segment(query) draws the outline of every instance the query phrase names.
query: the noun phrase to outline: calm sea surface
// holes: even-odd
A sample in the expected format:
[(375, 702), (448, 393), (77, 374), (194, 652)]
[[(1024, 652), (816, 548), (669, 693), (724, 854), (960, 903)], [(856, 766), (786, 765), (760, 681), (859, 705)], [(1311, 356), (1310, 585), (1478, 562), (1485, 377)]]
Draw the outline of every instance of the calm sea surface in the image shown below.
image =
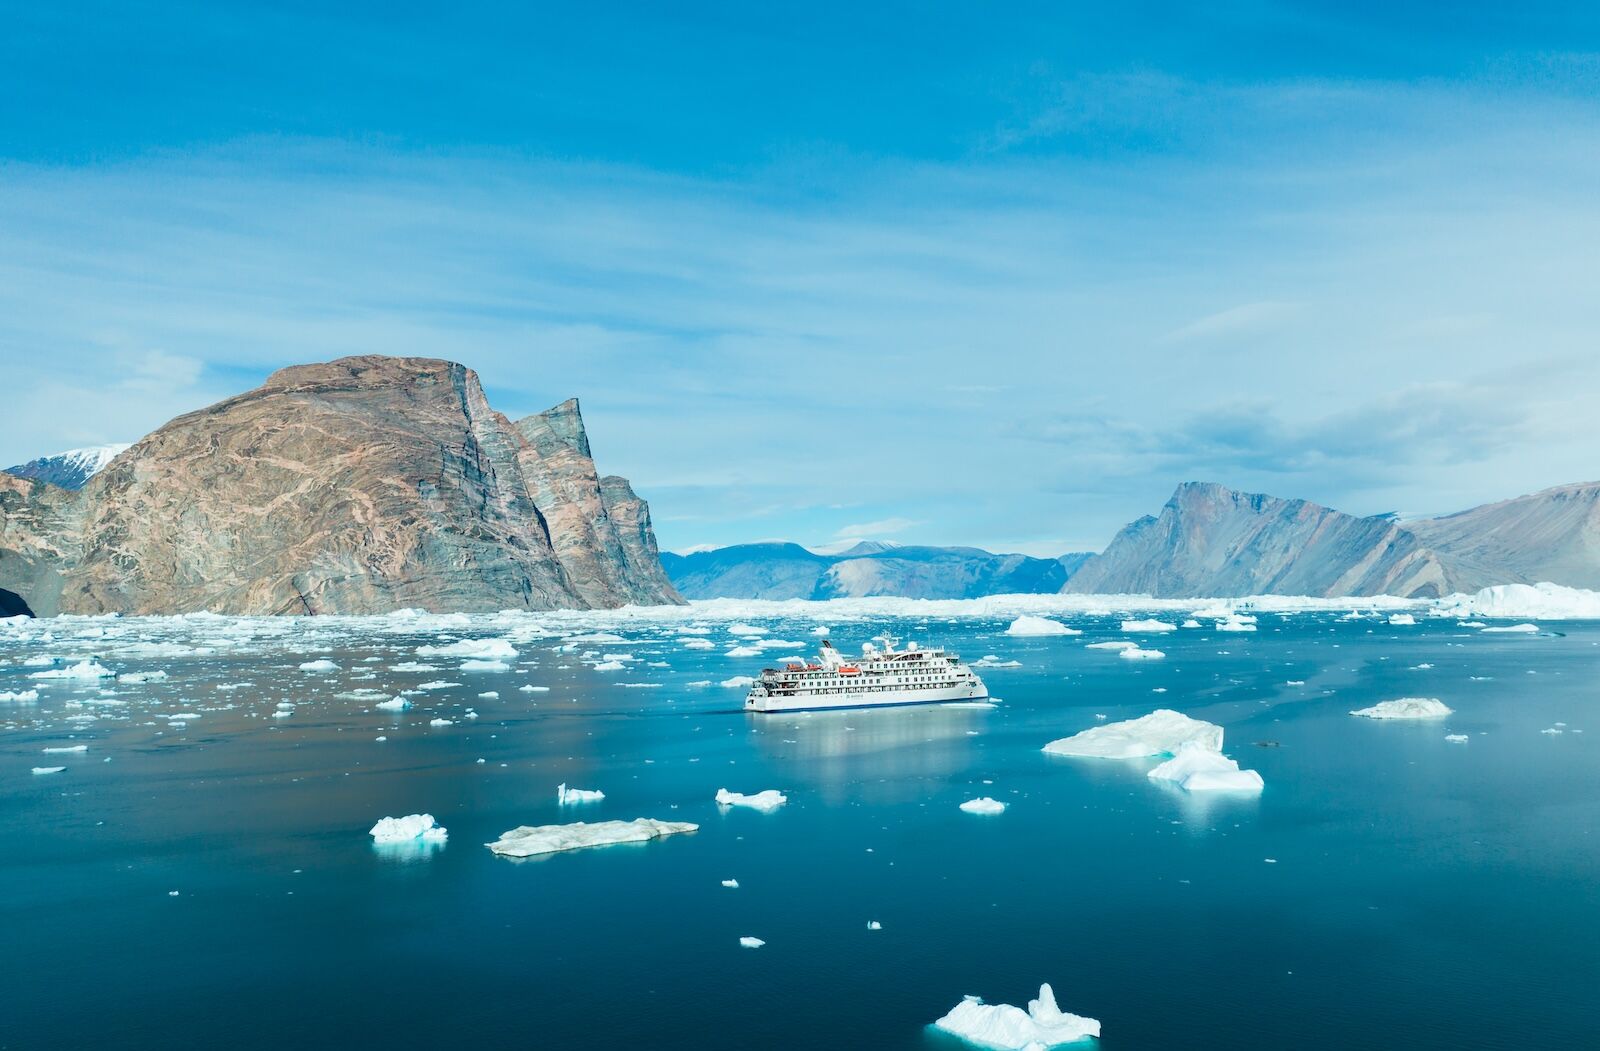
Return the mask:
[[(1600, 624), (1543, 624), (1549, 635), (1486, 634), (1450, 619), (1400, 626), (1332, 613), (1262, 614), (1255, 634), (1194, 630), (1138, 639), (1167, 658), (1133, 662), (1084, 644), (1121, 638), (1122, 613), (1061, 615), (1081, 637), (1007, 638), (1008, 615), (897, 619), (820, 606), (803, 615), (739, 617), (794, 645), (730, 658), (732, 618), (708, 613), (477, 618), (68, 620), (0, 623), (0, 692), (38, 689), (38, 701), (0, 701), (0, 1047), (171, 1047), (960, 1048), (926, 1027), (968, 993), (1022, 1005), (1048, 980), (1064, 1008), (1102, 1020), (1104, 1048), (1571, 1048), (1600, 1046)], [(742, 689), (718, 683), (815, 647), (819, 621), (848, 652), (881, 631), (1022, 665), (981, 670), (999, 704), (769, 717), (741, 714)], [(1150, 761), (1070, 760), (1041, 754), (1047, 741), (1163, 706), (1224, 725), (1226, 752), (1266, 778), (1260, 798), (1192, 797), (1147, 780)], [(643, 816), (700, 823), (696, 834), (517, 863), (482, 846), (517, 825)], [(449, 828), (448, 844), (428, 852), (375, 850), (367, 831), (377, 818), (425, 812)], [(34, 681), (28, 659), (94, 657), (117, 673), (166, 671), (164, 683)], [(1349, 710), (1400, 696), (1439, 697), (1456, 712), (1443, 721), (1385, 723), (1350, 717)], [(462, 671), (465, 658), (416, 653), (463, 639), (509, 639), (508, 670)], [(719, 788), (789, 794), (777, 812), (720, 811), (711, 798)], [(606, 792), (599, 804), (558, 808), (558, 783)], [(402, 714), (374, 710), (377, 700), (438, 682)], [(1010, 804), (998, 817), (965, 815), (957, 804), (985, 794)]]

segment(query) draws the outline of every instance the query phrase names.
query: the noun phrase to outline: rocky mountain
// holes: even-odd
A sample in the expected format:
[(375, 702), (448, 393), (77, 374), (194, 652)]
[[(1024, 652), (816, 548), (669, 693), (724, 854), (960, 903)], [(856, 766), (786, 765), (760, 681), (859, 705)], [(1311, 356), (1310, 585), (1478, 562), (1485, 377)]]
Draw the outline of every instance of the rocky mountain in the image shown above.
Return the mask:
[(847, 597), (892, 596), (919, 598), (965, 598), (1007, 593), (1054, 593), (1065, 583), (1070, 572), (1061, 561), (1011, 554), (996, 554), (975, 548), (899, 546), (866, 541), (838, 554), (820, 554), (793, 543), (746, 544), (683, 555), (664, 553), (662, 563), (678, 590), (689, 598), (823, 599)]
[(1403, 526), (1430, 546), (1457, 561), (1495, 578), (1492, 583), (1535, 583), (1547, 581), (1574, 587), (1600, 590), (1600, 481), (1556, 487), (1438, 518), (1407, 521)]
[(598, 479), (575, 401), (515, 425), (488, 405), (476, 374), (462, 365), (433, 359), (366, 356), (282, 369), (261, 387), (174, 420), (134, 445), (74, 494), (43, 483), (12, 478), (0, 487), (0, 584), (38, 612), (380, 613), (408, 607), (440, 611), (575, 608), (680, 601), (653, 556), (648, 510), (621, 479)]
[(1391, 516), (1356, 517), (1306, 501), (1239, 492), (1207, 482), (1181, 484), (1158, 516), (1141, 518), (1123, 529), (1103, 553), (1087, 561), (1062, 590), (1080, 593), (1144, 593), (1162, 597), (1215, 597), (1269, 594), (1328, 596), (1389, 594), (1410, 597), (1436, 597), (1498, 584), (1548, 581), (1578, 587), (1600, 587), (1600, 483), (1560, 487), (1439, 518), (1399, 522)]
[(24, 478), (36, 479), (70, 490), (80, 489), (90, 479), (130, 446), (126, 442), (72, 450), (40, 458), (6, 469), (5, 473)]

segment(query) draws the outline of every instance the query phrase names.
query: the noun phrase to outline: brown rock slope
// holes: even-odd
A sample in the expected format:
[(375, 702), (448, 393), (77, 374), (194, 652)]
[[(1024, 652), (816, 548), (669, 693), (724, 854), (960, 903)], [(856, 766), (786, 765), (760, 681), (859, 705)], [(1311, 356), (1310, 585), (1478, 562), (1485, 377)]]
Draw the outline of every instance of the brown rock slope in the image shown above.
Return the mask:
[[(76, 527), (58, 528), (56, 572), (61, 612), (381, 613), (409, 606), (442, 612), (562, 608), (679, 601), (671, 589), (577, 587), (558, 550), (565, 550), (580, 570), (588, 549), (548, 523), (568, 520), (570, 511), (524, 473), (530, 444), (506, 418), (489, 407), (475, 373), (459, 364), (430, 359), (367, 356), (282, 369), (257, 389), (172, 421), (120, 456), (80, 492)], [(13, 548), (18, 565), (46, 562), (36, 537), (29, 548)], [(602, 565), (614, 556), (608, 549), (593, 556)]]

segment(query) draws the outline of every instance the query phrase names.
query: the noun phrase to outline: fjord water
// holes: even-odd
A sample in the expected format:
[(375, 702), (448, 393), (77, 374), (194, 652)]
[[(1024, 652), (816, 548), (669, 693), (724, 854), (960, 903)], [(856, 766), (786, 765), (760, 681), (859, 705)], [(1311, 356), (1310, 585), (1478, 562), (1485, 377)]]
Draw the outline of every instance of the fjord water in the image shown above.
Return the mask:
[[(1007, 638), (1004, 616), (840, 620), (837, 608), (756, 621), (774, 637), (813, 644), (817, 618), (848, 651), (882, 630), (1022, 665), (981, 671), (1002, 703), (768, 717), (740, 713), (743, 690), (714, 684), (802, 649), (729, 659), (729, 622), (695, 611), (650, 615), (268, 621), (211, 619), (10, 621), (0, 636), (0, 692), (39, 688), (36, 703), (0, 702), (0, 804), (7, 848), (0, 869), (0, 1044), (9, 1047), (321, 1047), (958, 1048), (959, 1042), (925, 1028), (967, 993), (1023, 1005), (1048, 980), (1065, 1009), (1101, 1019), (1104, 1048), (1516, 1048), (1595, 1046), (1594, 988), (1600, 973), (1600, 626), (1568, 622), (1549, 635), (1485, 634), (1444, 619), (1403, 626), (1327, 613), (1263, 614), (1255, 634), (1189, 629), (1150, 640), (1167, 658), (1132, 662), (1085, 643), (1120, 638), (1121, 613), (1064, 615), (1082, 637)], [(1166, 706), (1225, 726), (1225, 751), (1267, 781), (1260, 797), (1189, 796), (1146, 779), (1153, 762), (1054, 758), (1039, 751), (1048, 740)], [(481, 846), (516, 825), (644, 816), (700, 823), (697, 834), (516, 862)], [(379, 817), (427, 812), (449, 828), (448, 844), (428, 851), (376, 850), (366, 832)], [(38, 656), (97, 657), (118, 672), (166, 670), (165, 683), (30, 682)], [(462, 658), (418, 657), (418, 646), (509, 636), (519, 653), (508, 671), (462, 671)], [(1443, 721), (1387, 723), (1349, 717), (1349, 710), (1400, 696), (1441, 697), (1456, 713)], [(790, 803), (770, 815), (714, 805), (716, 789), (786, 791)], [(462, 684), (419, 692), (405, 713), (374, 711), (374, 702), (433, 680)], [(560, 782), (607, 793), (600, 804), (557, 808)], [(1010, 804), (994, 818), (962, 814), (957, 804), (983, 794)], [(716, 650), (686, 649), (684, 625), (707, 627)], [(564, 636), (599, 628), (626, 641), (573, 643)], [(595, 661), (626, 653), (625, 671), (594, 671)], [(42, 748), (83, 743), (87, 753), (42, 755)], [(300, 671), (322, 657), (338, 671)]]

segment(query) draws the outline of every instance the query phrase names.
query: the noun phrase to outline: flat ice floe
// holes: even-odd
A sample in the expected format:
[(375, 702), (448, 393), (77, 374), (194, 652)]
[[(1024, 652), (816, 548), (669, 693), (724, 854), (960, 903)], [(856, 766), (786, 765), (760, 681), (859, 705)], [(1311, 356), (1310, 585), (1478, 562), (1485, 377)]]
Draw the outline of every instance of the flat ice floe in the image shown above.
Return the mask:
[(1485, 626), (1481, 628), (1482, 633), (1502, 633), (1535, 634), (1541, 631), (1537, 624), (1530, 623), (1522, 623), (1513, 625), (1505, 625)]
[(968, 800), (960, 804), (959, 809), (967, 813), (983, 815), (996, 815), (1004, 812), (1007, 805), (990, 797), (981, 797)]
[(1007, 1051), (1055, 1047), (1099, 1037), (1101, 1026), (1097, 1020), (1063, 1012), (1058, 1008), (1051, 986), (1043, 983), (1037, 999), (1030, 1001), (1026, 1011), (1008, 1004), (988, 1005), (976, 996), (967, 996), (948, 1013), (933, 1023), (935, 1027), (981, 1047)]
[(1415, 618), (1411, 613), (1395, 613), (1390, 615), (1387, 622), (1391, 625), (1403, 626), (1416, 624)]
[(426, 645), (418, 647), (415, 651), (417, 655), (427, 657), (456, 657), (490, 659), (515, 659), (520, 655), (515, 647), (505, 639), (496, 638), (492, 639), (469, 639), (443, 645)]
[(766, 812), (770, 812), (787, 803), (787, 797), (779, 791), (771, 789), (748, 795), (721, 788), (716, 792), (715, 801), (722, 806), (742, 806)]
[(1052, 741), (1043, 748), (1045, 752), (1056, 755), (1121, 759), (1160, 756), (1175, 756), (1186, 743), (1194, 742), (1213, 752), (1220, 752), (1223, 738), (1222, 726), (1194, 719), (1173, 710), (1159, 709), (1148, 715), (1135, 719), (1092, 727), (1070, 737)]
[(1086, 644), (1086, 649), (1105, 650), (1125, 650), (1138, 648), (1137, 644), (1133, 642), (1125, 640), (1113, 640)]
[(1351, 715), (1380, 720), (1409, 720), (1443, 718), (1454, 712), (1437, 698), (1413, 698), (1409, 697), (1385, 701), (1366, 708), (1350, 711)]
[(1005, 634), (1013, 636), (1064, 636), (1082, 634), (1079, 630), (1071, 628), (1057, 621), (1042, 617), (1029, 615), (1023, 615), (1016, 618), (1005, 630)]
[(33, 767), (31, 772), (35, 775), (45, 775), (63, 772), (66, 768), (63, 766), (52, 766), (48, 767)]
[(1147, 775), (1150, 779), (1175, 783), (1187, 791), (1234, 791), (1261, 792), (1265, 783), (1255, 770), (1241, 770), (1237, 762), (1193, 740), (1182, 745), (1174, 757), (1151, 770)]
[(535, 826), (520, 826), (505, 833), (497, 841), (485, 845), (498, 856), (527, 857), (570, 850), (619, 844), (644, 842), (669, 835), (697, 831), (698, 825), (686, 822), (673, 822), (641, 818), (631, 821), (613, 821)]
[(331, 660), (325, 659), (313, 660), (315, 661), (303, 662), (298, 666), (300, 671), (313, 672), (332, 671), (339, 670), (339, 665)]
[(416, 814), (398, 818), (386, 817), (381, 819), (368, 831), (375, 843), (386, 844), (418, 841), (434, 843), (446, 841), (448, 833), (445, 828), (436, 824), (434, 818), (428, 814)]
[(1157, 660), (1166, 658), (1165, 652), (1157, 649), (1147, 649), (1134, 646), (1120, 650), (1118, 654), (1119, 658), (1133, 660)]
[(1124, 620), (1121, 624), (1121, 630), (1126, 633), (1164, 633), (1178, 630), (1175, 624), (1155, 619), (1139, 619), (1137, 620)]
[(83, 744), (68, 746), (46, 747), (42, 749), (42, 754), (62, 754), (85, 753), (88, 749), (88, 745)]
[(30, 674), (29, 678), (39, 680), (95, 680), (114, 677), (114, 672), (95, 661), (86, 660), (65, 668), (55, 668)]
[(762, 947), (766, 944), (764, 940), (753, 936), (745, 936), (738, 939), (741, 947), (753, 949)]

